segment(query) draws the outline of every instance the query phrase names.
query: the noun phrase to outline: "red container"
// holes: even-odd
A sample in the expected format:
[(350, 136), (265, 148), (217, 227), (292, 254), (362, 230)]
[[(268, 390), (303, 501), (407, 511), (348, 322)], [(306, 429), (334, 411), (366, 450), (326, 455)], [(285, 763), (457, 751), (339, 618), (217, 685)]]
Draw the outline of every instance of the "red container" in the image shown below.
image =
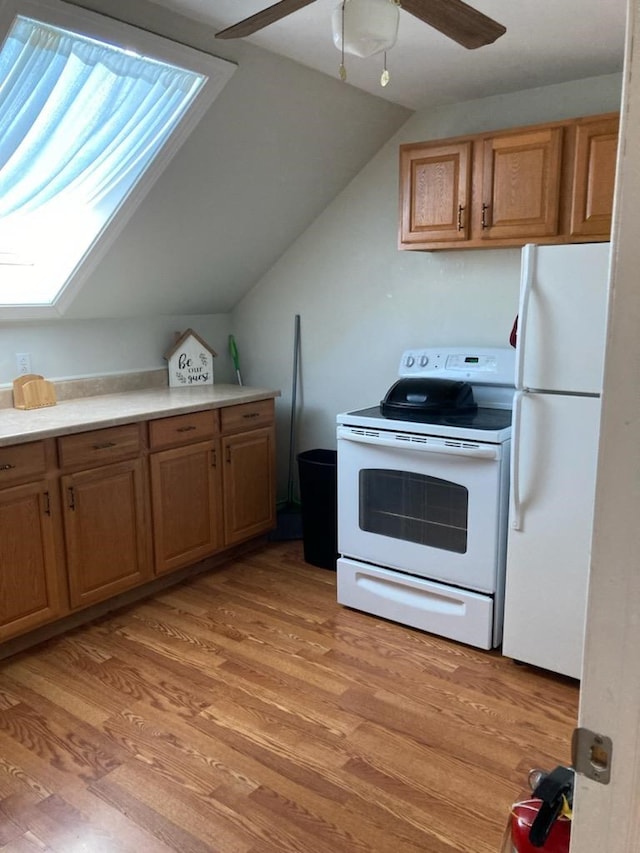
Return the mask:
[(512, 853), (536, 853), (541, 850), (547, 853), (569, 853), (571, 821), (562, 815), (553, 824), (543, 847), (534, 847), (529, 840), (529, 833), (532, 825), (538, 813), (542, 801), (538, 799), (531, 799), (516, 803), (512, 808), (511, 819), (511, 829)]

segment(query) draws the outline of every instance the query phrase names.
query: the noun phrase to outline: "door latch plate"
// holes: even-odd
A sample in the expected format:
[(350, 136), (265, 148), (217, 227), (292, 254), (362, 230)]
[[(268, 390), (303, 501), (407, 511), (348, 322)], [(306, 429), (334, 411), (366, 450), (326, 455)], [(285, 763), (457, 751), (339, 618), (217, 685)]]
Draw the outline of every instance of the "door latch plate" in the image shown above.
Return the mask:
[(613, 744), (611, 738), (584, 728), (576, 728), (573, 733), (572, 742), (572, 763), (576, 772), (602, 784), (608, 784), (610, 780)]

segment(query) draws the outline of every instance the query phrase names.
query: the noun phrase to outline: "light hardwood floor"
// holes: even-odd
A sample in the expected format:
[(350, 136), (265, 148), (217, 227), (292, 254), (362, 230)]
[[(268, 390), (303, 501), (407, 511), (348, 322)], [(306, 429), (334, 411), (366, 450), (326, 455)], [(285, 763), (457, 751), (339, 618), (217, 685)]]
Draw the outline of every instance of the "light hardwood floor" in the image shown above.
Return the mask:
[(496, 653), (486, 653), (339, 607), (335, 602), (335, 573), (304, 564), (301, 542), (279, 543), (0, 663), (0, 851), (70, 853), (386, 853), (497, 853), (511, 802), (526, 790), (527, 770), (567, 762), (578, 697), (577, 684), (516, 665)]

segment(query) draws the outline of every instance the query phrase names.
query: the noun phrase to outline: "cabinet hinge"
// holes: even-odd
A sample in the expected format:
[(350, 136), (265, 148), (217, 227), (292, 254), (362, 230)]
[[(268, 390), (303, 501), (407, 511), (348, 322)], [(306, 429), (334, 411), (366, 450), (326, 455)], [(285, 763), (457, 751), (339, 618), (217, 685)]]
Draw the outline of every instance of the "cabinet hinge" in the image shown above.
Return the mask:
[(611, 738), (584, 728), (576, 728), (573, 733), (572, 742), (572, 764), (576, 772), (602, 784), (608, 784), (610, 780), (613, 744)]

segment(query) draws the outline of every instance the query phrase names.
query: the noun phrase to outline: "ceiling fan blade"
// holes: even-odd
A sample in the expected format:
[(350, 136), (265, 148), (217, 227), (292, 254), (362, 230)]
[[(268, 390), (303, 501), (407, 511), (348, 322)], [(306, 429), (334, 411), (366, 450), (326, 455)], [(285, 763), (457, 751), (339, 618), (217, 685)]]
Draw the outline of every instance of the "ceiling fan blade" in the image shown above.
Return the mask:
[(244, 20), (217, 33), (215, 38), (226, 39), (241, 38), (250, 35), (267, 26), (310, 4), (316, 0), (280, 0), (280, 1)]
[(401, 7), (408, 12), (468, 49), (473, 49), (492, 43), (507, 31), (505, 27), (460, 0), (401, 0)]

